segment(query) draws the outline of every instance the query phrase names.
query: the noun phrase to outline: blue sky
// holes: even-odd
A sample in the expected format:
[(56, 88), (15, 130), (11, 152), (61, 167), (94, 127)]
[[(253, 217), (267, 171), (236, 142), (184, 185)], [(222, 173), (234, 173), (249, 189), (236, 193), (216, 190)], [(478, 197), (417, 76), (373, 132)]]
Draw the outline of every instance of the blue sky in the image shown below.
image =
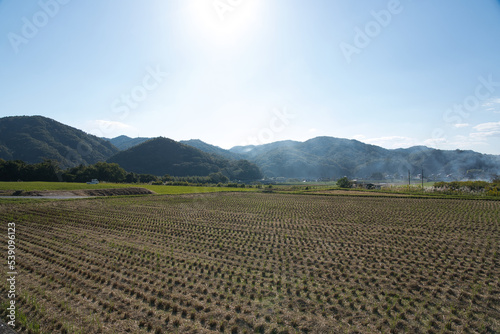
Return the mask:
[(34, 1), (0, 0), (0, 116), (23, 115), (43, 115), (99, 136), (164, 136), (177, 140), (197, 138), (223, 148), (288, 139), (303, 141), (318, 136), (349, 138), (389, 148), (423, 145), (443, 149), (470, 149), (500, 155), (500, 1), (496, 0), (341, 0), (85, 0), (46, 0)]

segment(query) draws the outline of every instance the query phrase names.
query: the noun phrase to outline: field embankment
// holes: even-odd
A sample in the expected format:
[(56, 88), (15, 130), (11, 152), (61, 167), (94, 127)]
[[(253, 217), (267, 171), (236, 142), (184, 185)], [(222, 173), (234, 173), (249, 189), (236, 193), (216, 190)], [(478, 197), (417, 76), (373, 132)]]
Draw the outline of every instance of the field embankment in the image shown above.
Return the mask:
[(9, 192), (9, 196), (20, 196), (24, 197), (28, 196), (41, 197), (61, 197), (59, 198), (80, 196), (84, 197), (107, 196), (114, 196), (137, 195), (155, 194), (156, 193), (146, 188), (136, 187), (131, 187), (127, 188), (121, 188), (99, 189), (91, 189), (69, 190), (45, 190), (19, 191)]

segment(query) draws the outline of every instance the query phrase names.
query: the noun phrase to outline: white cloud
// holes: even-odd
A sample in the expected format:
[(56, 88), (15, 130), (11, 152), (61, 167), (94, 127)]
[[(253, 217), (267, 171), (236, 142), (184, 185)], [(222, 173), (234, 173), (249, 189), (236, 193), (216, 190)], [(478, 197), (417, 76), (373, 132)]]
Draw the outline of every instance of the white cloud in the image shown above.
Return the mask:
[(418, 145), (417, 140), (413, 138), (401, 136), (387, 136), (383, 137), (367, 139), (361, 140), (366, 143), (383, 147), (391, 149), (401, 148), (405, 148)]
[(500, 137), (500, 122), (490, 122), (488, 123), (484, 123), (473, 126), (466, 124), (455, 124), (454, 128), (465, 128), (470, 127), (473, 131), (467, 131), (468, 133), (461, 134), (449, 133), (443, 133), (441, 137), (428, 139), (423, 141), (423, 145), (430, 147), (443, 150), (454, 150), (458, 149), (467, 150), (471, 150), (485, 153), (498, 154), (498, 146), (496, 145), (497, 137)]
[(500, 130), (496, 130), (498, 131), (491, 131), (475, 132), (471, 133), (470, 136), (472, 138), (480, 140), (484, 138), (484, 139), (488, 137), (495, 137), (500, 136)]
[(440, 137), (442, 138), (434, 138), (428, 139), (424, 141), (424, 145), (427, 146), (435, 148), (441, 148), (443, 144), (444, 145), (448, 143), (448, 142), (446, 138)]
[(106, 137), (111, 138), (115, 136), (121, 135), (137, 131), (133, 126), (120, 122), (116, 121), (102, 120), (93, 120), (95, 121), (90, 121), (86, 123), (85, 130), (89, 133), (93, 134), (99, 137)]
[(360, 134), (356, 135), (351, 138), (359, 141), (361, 141), (365, 140), (366, 137), (364, 135)]
[(473, 129), (477, 131), (476, 132), (472, 132), (469, 134), (469, 138), (476, 141), (485, 141), (490, 137), (496, 137), (500, 136), (500, 122), (488, 122), (486, 123), (479, 124), (473, 127)]
[(458, 135), (447, 138), (442, 137), (442, 138), (429, 139), (424, 142), (426, 146), (442, 150), (455, 150), (457, 149), (478, 151), (481, 147), (484, 151), (484, 148), (490, 147), (486, 139), (478, 137), (474, 137), (470, 135)]
[(458, 123), (453, 125), (455, 126), (453, 127), (458, 128), (464, 128), (469, 126), (469, 124), (467, 123)]
[(500, 131), (500, 122), (487, 122), (489, 123), (483, 123), (475, 126), (472, 128), (478, 131), (483, 132)]
[(484, 106), (491, 106), (496, 104), (500, 104), (500, 98), (492, 98), (488, 100), (484, 103)]
[(494, 98), (487, 100), (483, 105), (484, 109), (485, 107), (487, 111), (491, 111), (495, 113), (500, 113), (500, 98)]

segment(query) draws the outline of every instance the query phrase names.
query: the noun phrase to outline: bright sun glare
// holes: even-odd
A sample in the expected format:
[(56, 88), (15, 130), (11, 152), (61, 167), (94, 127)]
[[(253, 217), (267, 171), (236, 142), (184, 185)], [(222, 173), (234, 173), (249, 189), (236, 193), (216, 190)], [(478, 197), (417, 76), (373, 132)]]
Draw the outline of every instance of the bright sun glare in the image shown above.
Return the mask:
[(244, 35), (253, 32), (257, 27), (262, 0), (191, 0), (187, 11), (190, 23), (198, 35), (208, 42), (219, 44), (229, 44), (240, 38)]

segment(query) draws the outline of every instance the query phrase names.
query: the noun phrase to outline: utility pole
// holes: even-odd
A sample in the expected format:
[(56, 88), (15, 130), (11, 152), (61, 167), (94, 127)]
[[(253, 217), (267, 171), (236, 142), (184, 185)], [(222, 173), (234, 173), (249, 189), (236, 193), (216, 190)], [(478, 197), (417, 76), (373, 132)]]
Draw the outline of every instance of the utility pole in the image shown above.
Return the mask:
[(408, 186), (410, 187), (411, 180), (410, 177), (410, 170), (408, 170)]
[(422, 172), (421, 176), (422, 180), (422, 192), (424, 188), (424, 170), (422, 166)]

